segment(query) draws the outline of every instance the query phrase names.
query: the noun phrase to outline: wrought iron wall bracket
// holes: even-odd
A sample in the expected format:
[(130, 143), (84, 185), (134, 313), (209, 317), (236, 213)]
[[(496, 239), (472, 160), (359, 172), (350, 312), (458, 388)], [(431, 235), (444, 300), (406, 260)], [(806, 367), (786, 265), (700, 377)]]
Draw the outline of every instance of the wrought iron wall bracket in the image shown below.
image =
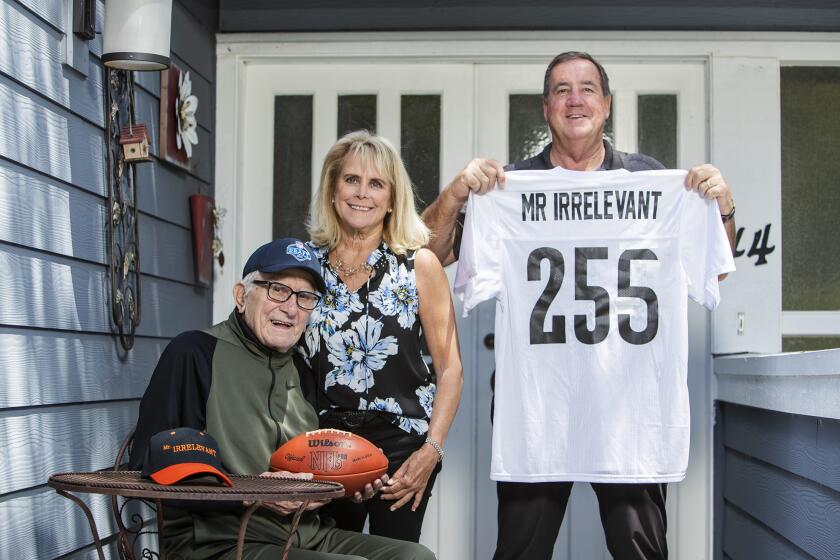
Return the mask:
[(133, 74), (129, 71), (110, 69), (106, 90), (106, 113), (108, 117), (107, 136), (106, 140), (108, 192), (107, 208), (109, 213), (106, 230), (107, 238), (109, 292), (111, 315), (120, 343), (126, 351), (133, 347), (136, 328), (140, 322), (140, 281), (136, 178), (135, 164), (125, 161), (120, 141), (120, 131), (123, 126), (135, 124), (134, 91)]

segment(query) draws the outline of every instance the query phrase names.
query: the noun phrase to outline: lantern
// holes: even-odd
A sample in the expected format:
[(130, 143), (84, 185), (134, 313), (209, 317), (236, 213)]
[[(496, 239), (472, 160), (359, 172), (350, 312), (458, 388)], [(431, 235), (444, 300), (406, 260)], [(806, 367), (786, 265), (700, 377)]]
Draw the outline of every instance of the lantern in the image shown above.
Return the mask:
[(105, 19), (104, 42), (102, 61), (107, 66), (126, 70), (157, 71), (167, 68), (170, 63), (170, 39), (172, 8), (172, 0), (108, 0), (105, 5)]

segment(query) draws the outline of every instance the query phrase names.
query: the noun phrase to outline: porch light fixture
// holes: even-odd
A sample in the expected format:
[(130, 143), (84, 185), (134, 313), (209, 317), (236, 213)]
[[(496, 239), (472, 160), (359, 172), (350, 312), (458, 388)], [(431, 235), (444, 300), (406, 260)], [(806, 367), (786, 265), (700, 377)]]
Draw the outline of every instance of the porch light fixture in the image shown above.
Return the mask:
[(172, 0), (109, 0), (105, 5), (105, 17), (104, 44), (102, 60), (105, 65), (112, 68), (140, 71), (160, 71), (170, 66), (170, 39), (172, 8)]

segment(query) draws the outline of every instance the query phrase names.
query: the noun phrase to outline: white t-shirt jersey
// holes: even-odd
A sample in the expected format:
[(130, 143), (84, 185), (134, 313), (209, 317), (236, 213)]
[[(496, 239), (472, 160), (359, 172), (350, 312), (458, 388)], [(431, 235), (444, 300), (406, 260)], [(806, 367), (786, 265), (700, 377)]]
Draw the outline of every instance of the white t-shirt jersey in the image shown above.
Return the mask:
[(685, 170), (576, 172), (558, 168), (546, 171), (508, 171), (504, 188), (469, 199), (454, 290), (463, 298), (465, 315), (481, 301), (496, 298), (495, 343), (496, 372), (491, 474), (493, 480), (528, 482), (565, 481), (630, 482), (635, 483), (683, 480), (688, 460), (690, 419), (687, 380), (687, 296), (713, 310), (719, 300), (718, 275), (734, 270), (734, 262), (716, 203), (684, 189)]

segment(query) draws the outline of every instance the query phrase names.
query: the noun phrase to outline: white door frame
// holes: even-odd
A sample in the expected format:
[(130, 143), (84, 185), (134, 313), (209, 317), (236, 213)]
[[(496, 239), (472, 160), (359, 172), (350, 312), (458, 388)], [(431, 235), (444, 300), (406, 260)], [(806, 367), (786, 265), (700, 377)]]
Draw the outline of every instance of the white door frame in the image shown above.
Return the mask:
[[(228, 211), (221, 233), (228, 264), (223, 273), (218, 271), (214, 284), (214, 320), (220, 320), (229, 314), (231, 289), (247, 256), (245, 225), (248, 217), (241, 214), (247, 184), (243, 158), (244, 105), (249, 84), (246, 70), (249, 64), (379, 61), (391, 64), (495, 62), (545, 64), (554, 54), (569, 50), (588, 51), (604, 63), (702, 61), (707, 67), (708, 130), (707, 153), (733, 187), (738, 205), (738, 224), (749, 232), (769, 221), (777, 225), (769, 242), (777, 247), (779, 258), (760, 268), (752, 268), (747, 261), (737, 260), (738, 272), (722, 286), (722, 304), (713, 315), (711, 346), (713, 352), (775, 352), (780, 350), (782, 329), (781, 296), (781, 172), (779, 94), (779, 67), (786, 64), (837, 65), (840, 60), (840, 33), (643, 32), (441, 32), (391, 33), (239, 34), (217, 35), (216, 202)], [(705, 550), (681, 550), (678, 537), (675, 558), (705, 558), (711, 549), (712, 485), (708, 479), (706, 500), (698, 510), (709, 528)], [(741, 334), (736, 333), (737, 314), (746, 313), (746, 331)], [(707, 453), (708, 477), (712, 476), (712, 452)]]

